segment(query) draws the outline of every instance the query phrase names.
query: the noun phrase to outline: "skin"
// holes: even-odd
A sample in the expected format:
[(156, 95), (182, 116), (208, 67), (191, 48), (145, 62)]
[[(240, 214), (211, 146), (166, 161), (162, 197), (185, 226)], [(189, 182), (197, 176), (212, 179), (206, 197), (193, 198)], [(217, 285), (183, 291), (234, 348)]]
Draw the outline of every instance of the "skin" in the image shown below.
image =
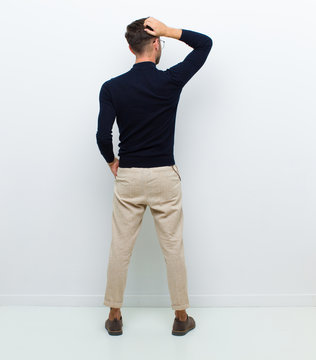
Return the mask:
[[(144, 53), (140, 54), (135, 53), (129, 45), (130, 50), (136, 57), (135, 63), (146, 61), (151, 61), (157, 64), (159, 63), (161, 55), (161, 51), (160, 36), (171, 37), (169, 38), (179, 39), (182, 33), (182, 29), (178, 29), (169, 27), (162, 22), (158, 20), (153, 17), (147, 17), (144, 22), (144, 29), (147, 33), (156, 37), (153, 42), (148, 45)], [(117, 176), (117, 172), (119, 165), (119, 159), (115, 157), (112, 163), (108, 163), (110, 169), (115, 177)], [(145, 28), (148, 24), (153, 30)]]
[[(120, 319), (121, 315), (121, 313), (120, 308), (112, 308), (111, 306), (108, 318), (112, 321), (115, 319)], [(185, 321), (187, 318), (187, 314), (185, 309), (183, 310), (175, 310), (175, 316), (181, 321)]]

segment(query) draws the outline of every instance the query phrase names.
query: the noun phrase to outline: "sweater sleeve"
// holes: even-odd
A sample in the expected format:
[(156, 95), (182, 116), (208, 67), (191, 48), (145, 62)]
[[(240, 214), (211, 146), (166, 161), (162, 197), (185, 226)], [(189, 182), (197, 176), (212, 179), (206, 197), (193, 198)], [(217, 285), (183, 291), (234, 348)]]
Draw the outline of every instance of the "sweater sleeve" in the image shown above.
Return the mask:
[(100, 108), (98, 118), (98, 126), (97, 130), (96, 135), (97, 144), (102, 155), (108, 163), (112, 162), (114, 159), (113, 147), (112, 136), (112, 129), (116, 114), (111, 98), (111, 95), (107, 83), (104, 83), (100, 90), (99, 96), (99, 100)]
[(202, 66), (205, 62), (212, 47), (213, 43), (212, 39), (208, 36), (204, 34), (186, 29), (182, 29), (182, 33), (179, 40), (184, 42), (188, 45), (194, 49), (187, 55), (183, 61), (167, 69), (166, 71), (169, 75), (172, 81), (181, 87), (183, 87), (193, 76)]

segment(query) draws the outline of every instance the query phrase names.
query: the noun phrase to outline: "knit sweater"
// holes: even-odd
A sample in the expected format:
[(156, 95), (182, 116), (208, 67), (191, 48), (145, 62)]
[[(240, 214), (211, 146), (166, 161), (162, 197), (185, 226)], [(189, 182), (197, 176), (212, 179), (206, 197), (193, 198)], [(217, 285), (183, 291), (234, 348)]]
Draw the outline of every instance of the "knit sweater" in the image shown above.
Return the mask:
[(118, 154), (120, 167), (153, 167), (175, 165), (174, 154), (174, 134), (177, 108), (181, 92), (184, 86), (201, 67), (205, 62), (213, 44), (212, 39), (207, 35), (186, 29), (182, 29), (180, 40), (194, 49), (184, 58), (184, 60), (165, 70), (159, 70), (153, 61), (144, 61), (135, 63), (129, 71), (105, 81), (102, 85), (99, 94), (100, 109), (98, 119), (98, 127), (96, 135), (97, 144), (104, 159), (110, 164), (114, 159), (112, 136), (112, 128), (116, 117), (119, 130), (119, 149)]

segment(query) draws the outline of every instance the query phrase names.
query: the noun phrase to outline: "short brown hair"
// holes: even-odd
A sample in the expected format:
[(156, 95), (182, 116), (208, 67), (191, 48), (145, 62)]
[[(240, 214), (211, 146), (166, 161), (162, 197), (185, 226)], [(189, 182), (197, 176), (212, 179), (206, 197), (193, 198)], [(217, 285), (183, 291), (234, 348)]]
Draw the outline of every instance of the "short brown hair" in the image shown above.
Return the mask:
[[(126, 39), (128, 43), (131, 47), (134, 52), (140, 55), (144, 53), (148, 44), (150, 43), (152, 39), (156, 38), (158, 37), (147, 33), (144, 29), (144, 21), (148, 18), (143, 18), (136, 20), (129, 24), (126, 29), (125, 36)], [(145, 26), (151, 30), (153, 30), (149, 25)]]

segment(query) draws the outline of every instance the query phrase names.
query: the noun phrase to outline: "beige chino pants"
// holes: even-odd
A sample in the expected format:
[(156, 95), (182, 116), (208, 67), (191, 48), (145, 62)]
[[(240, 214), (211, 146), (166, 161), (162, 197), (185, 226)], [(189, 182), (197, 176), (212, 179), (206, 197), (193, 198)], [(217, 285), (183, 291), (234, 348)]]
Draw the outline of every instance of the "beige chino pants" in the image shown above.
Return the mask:
[(177, 165), (149, 168), (140, 168), (136, 167), (126, 168), (118, 167), (114, 188), (112, 222), (112, 236), (107, 273), (107, 281), (104, 302), (106, 306), (118, 308), (122, 307), (130, 259), (136, 239), (140, 229), (144, 213), (148, 204), (152, 214), (161, 249), (166, 263), (168, 285), (172, 309), (181, 310), (189, 307), (187, 283), (187, 277), (183, 243), (183, 219), (181, 179)]

